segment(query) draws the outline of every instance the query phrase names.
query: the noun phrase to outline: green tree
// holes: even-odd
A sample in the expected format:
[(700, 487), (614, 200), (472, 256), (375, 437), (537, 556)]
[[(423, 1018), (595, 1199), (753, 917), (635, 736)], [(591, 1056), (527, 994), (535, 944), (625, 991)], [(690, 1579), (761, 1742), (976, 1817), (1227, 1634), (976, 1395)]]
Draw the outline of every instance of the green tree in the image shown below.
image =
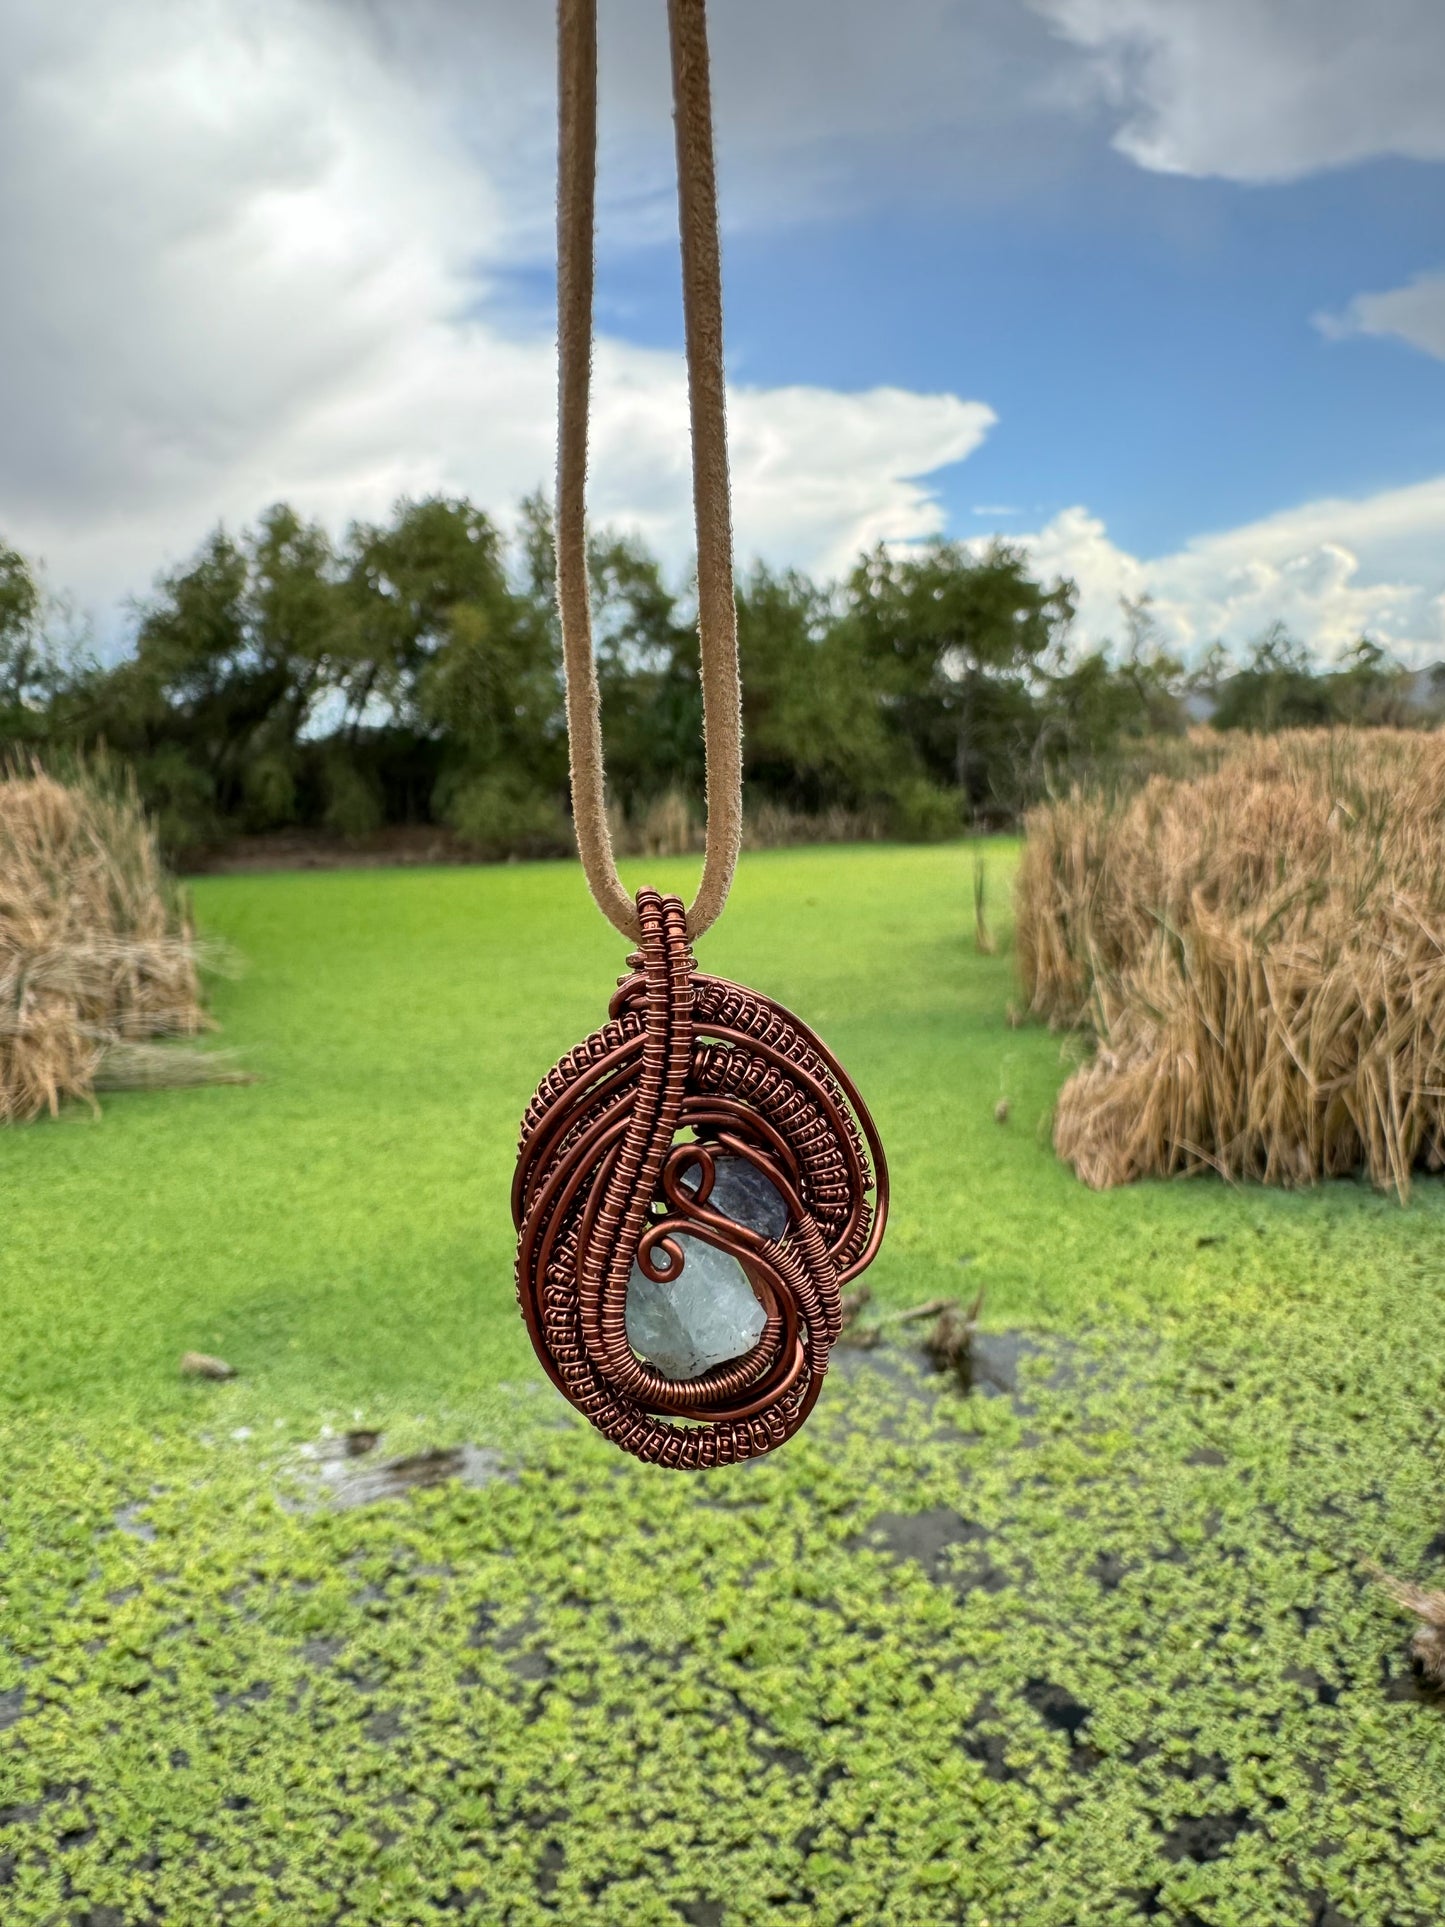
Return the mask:
[(743, 689), (745, 771), (750, 786), (800, 810), (816, 810), (837, 804), (855, 808), (887, 797), (904, 775), (920, 773), (910, 747), (891, 730), (862, 654), (858, 626), (838, 621), (830, 596), (798, 571), (776, 574), (759, 564), (738, 591), (739, 646)]
[(49, 692), (41, 638), (41, 594), (33, 572), (24, 556), (0, 540), (0, 714), (17, 720), (23, 710), (45, 699)]
[(1148, 596), (1121, 600), (1127, 638), (1122, 658), (1116, 663), (1104, 648), (1071, 658), (1056, 650), (1058, 665), (1047, 677), (1035, 770), (1035, 790), (1044, 771), (1055, 780), (1110, 764), (1119, 750), (1145, 738), (1182, 733), (1188, 719), (1184, 704), (1184, 666), (1162, 648)]
[(490, 614), (493, 628), (510, 629), (516, 617), (501, 534), (489, 517), (464, 499), (436, 496), (399, 502), (388, 525), (355, 524), (349, 532), (346, 547), (348, 601), (352, 610), (352, 657), (339, 681), (346, 699), (346, 727), (356, 734), (371, 720), (416, 720), (427, 713), (431, 694), (422, 687), (427, 672), (445, 654), (453, 638), (454, 612), (464, 606)]
[(348, 619), (335, 558), (325, 531), (281, 504), (264, 514), (256, 531), (237, 539), (217, 528), (189, 563), (165, 575), (140, 613), (134, 655), (91, 682), (77, 721), (83, 733), (104, 739), (134, 760), (144, 795), (161, 811), (167, 838), (182, 845), (214, 835), (229, 821), (264, 829), (295, 820), (302, 746), (348, 655)]
[(0, 742), (41, 744), (55, 734), (57, 709), (89, 672), (91, 666), (78, 640), (56, 633), (57, 621), (64, 616), (64, 609), (46, 597), (34, 567), (23, 555), (0, 539)]
[(1274, 622), (1258, 638), (1244, 667), (1222, 684), (1213, 721), (1215, 728), (1271, 732), (1282, 728), (1315, 726), (1336, 720), (1331, 691), (1306, 650), (1281, 622)]
[(659, 561), (634, 537), (602, 530), (588, 542), (594, 637), (609, 782), (614, 796), (630, 816), (670, 787), (700, 800), (703, 789), (702, 707), (696, 623), (686, 619), (680, 598), (667, 587)]
[(430, 807), (482, 848), (522, 847), (544, 852), (568, 842), (564, 810), (566, 763), (559, 638), (541, 550), (551, 541), (544, 505), (535, 498), (524, 507), (520, 580), (514, 580), (502, 534), (486, 515), (462, 499), (434, 498), (399, 508), (391, 529), (371, 532), (357, 579), (369, 637), (366, 659), (386, 665), (380, 681), (365, 692), (371, 703), (383, 687), (397, 714), (437, 746), (439, 764)]
[(1427, 719), (1410, 700), (1411, 674), (1381, 645), (1362, 635), (1347, 653), (1339, 668), (1326, 679), (1334, 713), (1343, 722), (1365, 726), (1411, 727)]
[(880, 546), (854, 570), (847, 583), (848, 616), (856, 628), (864, 662), (893, 722), (936, 782), (955, 785), (973, 808), (1016, 808), (1039, 725), (1037, 689), (1044, 660), (1062, 639), (1075, 611), (1075, 586), (1063, 579), (1046, 588), (1030, 575), (1024, 550), (996, 541), (981, 556), (962, 543), (937, 541), (914, 553), (894, 554)]

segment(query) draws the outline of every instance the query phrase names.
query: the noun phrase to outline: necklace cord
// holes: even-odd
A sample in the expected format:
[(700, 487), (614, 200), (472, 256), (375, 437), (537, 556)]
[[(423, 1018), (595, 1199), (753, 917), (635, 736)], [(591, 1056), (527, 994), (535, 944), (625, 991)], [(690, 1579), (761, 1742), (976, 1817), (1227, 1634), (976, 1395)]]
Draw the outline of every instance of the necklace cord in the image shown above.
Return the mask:
[[(668, 0), (698, 572), (698, 609), (706, 786), (706, 838), (702, 877), (686, 918), (688, 938), (700, 937), (720, 916), (735, 872), (742, 832), (742, 733), (726, 426), (720, 260), (705, 0)], [(556, 552), (575, 833), (588, 886), (604, 916), (631, 941), (641, 936), (636, 904), (618, 875), (607, 817), (599, 690), (593, 648), (585, 511), (593, 316), (597, 94), (596, 0), (559, 0), (558, 340), (559, 396)]]

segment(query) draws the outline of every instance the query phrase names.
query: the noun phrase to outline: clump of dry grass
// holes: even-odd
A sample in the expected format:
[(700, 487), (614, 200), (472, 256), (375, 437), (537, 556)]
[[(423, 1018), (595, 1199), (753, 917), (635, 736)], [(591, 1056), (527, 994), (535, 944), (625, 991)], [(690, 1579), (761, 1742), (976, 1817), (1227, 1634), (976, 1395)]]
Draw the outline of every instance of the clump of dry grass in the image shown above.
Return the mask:
[(1365, 1568), (1393, 1601), (1419, 1621), (1411, 1640), (1411, 1654), (1422, 1675), (1436, 1686), (1445, 1686), (1445, 1591), (1427, 1588), (1395, 1578), (1371, 1562)]
[(237, 1075), (224, 1061), (148, 1042), (158, 1037), (193, 1036), (208, 1026), (200, 1001), (195, 937), (183, 903), (160, 860), (154, 837), (132, 787), (94, 770), (64, 784), (38, 768), (0, 770), (0, 1123), (26, 1121), (74, 1097), (92, 1100), (97, 1084), (212, 1081)]
[(1030, 1010), (1055, 1024), (1093, 1029), (1099, 1048), (1064, 1086), (1055, 1119), (1055, 1147), (1095, 1187), (1200, 1168), (1287, 1185), (1364, 1169), (1376, 1184), (1407, 1194), (1412, 1171), (1445, 1166), (1445, 737), (1404, 731), (1297, 732), (1238, 741), (1210, 772), (1181, 779), (1155, 777), (1128, 798), (1078, 794), (1031, 812), (1018, 890), (1017, 954)]
[(853, 811), (836, 804), (818, 812), (795, 811), (775, 802), (749, 803), (745, 812), (743, 842), (745, 849), (760, 850), (810, 845), (878, 840), (882, 834), (881, 819), (868, 811)]

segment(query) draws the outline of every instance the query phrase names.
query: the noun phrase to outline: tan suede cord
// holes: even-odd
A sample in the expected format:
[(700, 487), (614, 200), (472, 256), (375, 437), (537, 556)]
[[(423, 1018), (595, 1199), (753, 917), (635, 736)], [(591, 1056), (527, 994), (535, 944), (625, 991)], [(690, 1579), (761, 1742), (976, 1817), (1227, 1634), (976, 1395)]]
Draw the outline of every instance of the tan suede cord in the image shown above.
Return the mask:
[[(726, 430), (720, 262), (704, 0), (668, 0), (676, 132), (686, 350), (691, 415), (707, 812), (706, 846), (700, 887), (687, 915), (688, 936), (696, 939), (714, 923), (726, 902), (742, 839), (741, 718)], [(557, 581), (565, 666), (574, 819), (579, 851), (589, 887), (604, 915), (630, 940), (640, 935), (636, 905), (618, 876), (607, 820), (599, 693), (593, 650), (585, 521), (585, 495), (593, 307), (597, 65), (596, 0), (559, 0), (559, 134), (558, 257), (559, 406), (557, 505)]]

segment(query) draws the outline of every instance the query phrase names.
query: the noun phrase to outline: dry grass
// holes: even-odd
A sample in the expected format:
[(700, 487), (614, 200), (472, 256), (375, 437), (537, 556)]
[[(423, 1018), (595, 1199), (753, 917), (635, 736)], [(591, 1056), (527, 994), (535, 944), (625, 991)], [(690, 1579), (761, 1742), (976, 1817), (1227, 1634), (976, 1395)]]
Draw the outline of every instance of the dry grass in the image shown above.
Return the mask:
[(1078, 793), (1032, 812), (1018, 888), (1018, 956), (1029, 1009), (1056, 1025), (1092, 1028), (1099, 1049), (1064, 1085), (1055, 1119), (1056, 1149), (1094, 1187), (1209, 1167), (1232, 1177), (1290, 1185), (1361, 1170), (1404, 1197), (1413, 1171), (1445, 1165), (1445, 737), (1404, 731), (1294, 732), (1230, 745), (1211, 772), (1178, 779), (1158, 776), (1124, 799)]
[(1445, 1686), (1445, 1591), (1427, 1588), (1395, 1578), (1371, 1563), (1365, 1567), (1394, 1602), (1420, 1622), (1411, 1640), (1411, 1656), (1422, 1674), (1435, 1686)]
[(148, 1040), (198, 1034), (207, 1024), (200, 1002), (195, 939), (183, 903), (161, 864), (152, 832), (130, 787), (94, 770), (64, 784), (40, 768), (0, 770), (0, 1124), (28, 1120), (74, 1097), (91, 1100), (98, 1084), (210, 1081), (236, 1075), (227, 1064), (193, 1051), (163, 1049)]
[[(884, 832), (880, 817), (835, 806), (819, 812), (799, 812), (772, 801), (747, 801), (744, 813), (743, 847), (749, 850), (768, 850), (790, 847), (878, 840)], [(675, 787), (652, 801), (638, 820), (629, 819), (615, 802), (609, 806), (609, 823), (614, 849), (618, 855), (667, 857), (701, 853), (705, 843), (705, 820), (700, 804)]]

